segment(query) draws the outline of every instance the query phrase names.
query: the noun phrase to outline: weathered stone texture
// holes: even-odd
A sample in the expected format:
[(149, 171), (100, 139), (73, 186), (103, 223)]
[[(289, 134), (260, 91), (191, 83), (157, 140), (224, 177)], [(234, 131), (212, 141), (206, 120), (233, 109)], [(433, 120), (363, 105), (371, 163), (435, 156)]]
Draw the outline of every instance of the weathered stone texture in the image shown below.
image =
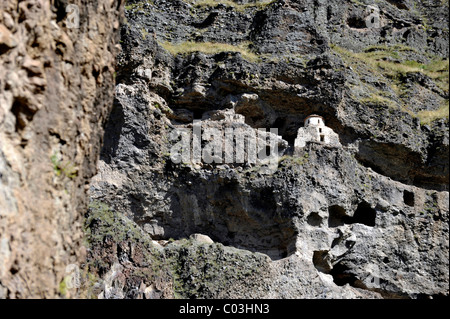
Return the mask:
[[(448, 86), (425, 69), (433, 59), (441, 64), (441, 76), (447, 75), (443, 58), (447, 57), (448, 30), (441, 21), (449, 21), (440, 1), (377, 1), (379, 20), (368, 26), (372, 1), (281, 0), (256, 6), (242, 0), (233, 4), (202, 5), (186, 0), (134, 1), (127, 9), (128, 24), (122, 27), (122, 48), (115, 103), (107, 126), (98, 175), (93, 180), (91, 194), (92, 203), (103, 202), (113, 212), (126, 216), (157, 244), (159, 253), (150, 252), (144, 259), (136, 257), (130, 246), (139, 239), (102, 235), (92, 240), (87, 269), (105, 277), (116, 262), (134, 271), (126, 275), (125, 298), (143, 297), (162, 298), (177, 296), (199, 298), (237, 297), (302, 298), (426, 298), (448, 296), (448, 115), (423, 124), (417, 115), (421, 111), (435, 111), (448, 100)], [(203, 117), (208, 126), (247, 126), (255, 128), (276, 127), (289, 148), (272, 174), (261, 174), (261, 166), (247, 164), (175, 164), (170, 159), (168, 132), (177, 127), (190, 127), (189, 122)], [(307, 115), (320, 114), (339, 140), (335, 145), (308, 142), (295, 156), (290, 156), (298, 131)], [(190, 52), (188, 46), (178, 46), (188, 40), (201, 51), (203, 42), (232, 44), (257, 54), (258, 60), (248, 59), (228, 47), (215, 53)], [(198, 232), (208, 236), (215, 242), (203, 245), (185, 239)], [(151, 263), (160, 264), (159, 271), (144, 278), (136, 270), (148, 271)], [(424, 67), (421, 72), (411, 66), (411, 61)], [(182, 53), (172, 55), (173, 46)], [(105, 261), (100, 267), (96, 263), (100, 258)], [(234, 122), (233, 113), (241, 116)], [(171, 277), (173, 286), (166, 284)]]
[[(121, 0), (75, 1), (9, 0), (0, 2), (0, 244), (0, 298), (53, 298), (59, 295), (59, 287), (67, 265), (82, 260), (85, 254), (81, 245), (82, 233), (82, 213), (86, 206), (86, 193), (90, 178), (95, 173), (103, 132), (103, 124), (111, 107), (114, 84), (115, 58), (118, 52), (119, 18), (123, 9)], [(78, 7), (79, 20), (73, 17)], [(73, 9), (66, 11), (70, 3)]]

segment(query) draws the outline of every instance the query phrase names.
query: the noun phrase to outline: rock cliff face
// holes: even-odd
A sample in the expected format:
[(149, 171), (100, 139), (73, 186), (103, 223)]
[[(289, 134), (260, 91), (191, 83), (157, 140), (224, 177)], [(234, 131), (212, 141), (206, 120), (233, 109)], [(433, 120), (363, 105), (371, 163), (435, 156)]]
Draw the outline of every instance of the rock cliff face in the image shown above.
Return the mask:
[(86, 193), (90, 179), (95, 172), (103, 134), (103, 124), (111, 108), (114, 83), (115, 59), (118, 52), (119, 19), (123, 6), (120, 0), (99, 0), (94, 2), (82, 0), (68, 1), (13, 0), (0, 2), (0, 298), (53, 298), (61, 295), (66, 266), (82, 261), (86, 254), (82, 245), (83, 231), (82, 213), (87, 207)]
[[(133, 2), (126, 5), (128, 22), (122, 27), (122, 47), (114, 107), (108, 122), (98, 175), (94, 178), (90, 196), (95, 206), (101, 203), (108, 214), (124, 214), (127, 223), (135, 223), (142, 231), (139, 236), (109, 237), (109, 263), (98, 266), (95, 261), (104, 256), (103, 237), (90, 236), (89, 267), (101, 277), (109, 275), (112, 265), (120, 265), (124, 278), (120, 288), (105, 284), (100, 296), (111, 298), (119, 291), (121, 297), (140, 298), (190, 297), (351, 298), (416, 298), (448, 295), (448, 59), (448, 17), (441, 2), (381, 1), (376, 3), (349, 1), (292, 1), (252, 2), (162, 1)], [(246, 126), (253, 128), (277, 128), (286, 146), (274, 172), (263, 175), (260, 165), (174, 163), (170, 156), (170, 132), (203, 118), (203, 130), (215, 126), (213, 117), (208, 116), (213, 110), (230, 110), (245, 117)], [(292, 157), (294, 139), (305, 118), (317, 112), (339, 136), (340, 143), (333, 147), (317, 143), (309, 143)], [(87, 216), (96, 216), (87, 227), (100, 235), (105, 224), (94, 205)], [(208, 235), (215, 243), (199, 243), (191, 237), (197, 233)], [(221, 126), (236, 127), (232, 120)]]
[[(153, 298), (182, 297), (213, 298), (226, 297), (313, 298), (422, 298), (448, 295), (448, 24), (447, 1), (336, 1), (282, 0), (269, 2), (156, 0), (151, 2), (131, 1), (126, 5), (127, 22), (121, 29), (122, 49), (114, 106), (107, 125), (98, 174), (93, 180), (91, 191), (92, 206), (88, 213), (89, 251), (87, 268), (102, 278), (109, 278), (113, 268), (123, 275), (120, 286), (107, 280), (96, 288), (100, 297)], [(261, 165), (226, 163), (174, 163), (171, 158), (170, 132), (177, 128), (192, 128), (192, 121), (203, 119), (203, 129), (222, 125), (232, 128), (239, 124), (223, 117), (210, 117), (211, 111), (242, 115), (248, 128), (277, 128), (284, 142), (275, 172), (264, 174)], [(312, 113), (320, 114), (331, 129), (338, 134), (340, 143), (331, 146), (311, 142), (293, 156), (294, 139), (305, 118)], [(121, 220), (121, 225), (133, 225), (140, 232), (131, 234), (99, 236), (112, 226), (110, 220)], [(195, 241), (197, 232), (209, 236), (215, 243)]]
[[(126, 19), (121, 27), (114, 102), (112, 96), (114, 55), (120, 2), (99, 0), (93, 4), (80, 0), (80, 29), (67, 28), (66, 1), (54, 1), (51, 6), (37, 1), (3, 4), (0, 20), (1, 99), (0, 118), (0, 297), (56, 296), (59, 284), (59, 294), (67, 297), (126, 298), (432, 298), (449, 296), (448, 49), (448, 2), (438, 0), (360, 1), (284, 0), (266, 1), (230, 0), (132, 0), (125, 3)], [(201, 118), (202, 134), (213, 128), (222, 144), (227, 129), (278, 129), (278, 160), (268, 171), (265, 162), (241, 163), (174, 161), (172, 132), (193, 129)], [(308, 142), (294, 153), (294, 141), (307, 115), (318, 114), (339, 137), (339, 143)], [(73, 264), (81, 271), (60, 281), (68, 264)], [(90, 206), (86, 209), (84, 196), (89, 186)], [(203, 139), (201, 148), (210, 145)]]

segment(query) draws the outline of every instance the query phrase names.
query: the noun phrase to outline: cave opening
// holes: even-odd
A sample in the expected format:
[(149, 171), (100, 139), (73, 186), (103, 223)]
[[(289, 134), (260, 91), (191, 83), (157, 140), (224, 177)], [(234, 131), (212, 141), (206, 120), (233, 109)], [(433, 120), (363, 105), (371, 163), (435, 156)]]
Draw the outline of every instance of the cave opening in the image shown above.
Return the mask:
[(297, 229), (289, 214), (277, 213), (278, 207), (273, 188), (269, 186), (263, 187), (257, 191), (249, 192), (243, 192), (239, 184), (234, 181), (227, 181), (218, 175), (211, 178), (206, 184), (199, 175), (199, 180), (185, 177), (189, 186), (193, 190), (187, 190), (186, 184), (182, 183), (171, 188), (168, 198), (170, 202), (170, 211), (160, 214), (153, 215), (150, 220), (145, 214), (137, 212), (137, 207), (134, 208), (139, 219), (135, 221), (143, 227), (148, 224), (147, 229), (152, 230), (152, 238), (163, 240), (188, 238), (195, 233), (207, 235), (215, 242), (241, 249), (265, 254), (273, 260), (283, 259), (296, 252)]
[(328, 222), (328, 227), (335, 227), (342, 226), (345, 224), (349, 224), (350, 222), (350, 218), (347, 214), (345, 209), (342, 207), (338, 205), (333, 205), (328, 208), (329, 213)]
[(342, 206), (336, 205), (330, 206), (328, 210), (329, 214), (328, 221), (328, 227), (332, 228), (342, 226), (346, 224), (351, 224), (358, 223), (363, 224), (367, 226), (374, 227), (376, 219), (376, 210), (372, 208), (369, 203), (363, 202), (357, 206), (357, 208), (354, 213), (353, 217), (348, 216), (346, 211)]
[(332, 269), (331, 264), (327, 261), (328, 251), (329, 250), (317, 250), (319, 251), (314, 251), (313, 256), (313, 264), (317, 270), (323, 273), (329, 274)]
[(414, 193), (406, 190), (404, 190), (403, 195), (403, 199), (405, 204), (409, 206), (414, 207), (415, 203), (415, 198)]
[(322, 225), (323, 221), (322, 217), (316, 212), (312, 212), (312, 213), (308, 215), (307, 219), (307, 223), (312, 226), (318, 227)]
[(358, 29), (362, 29), (367, 27), (366, 25), (366, 21), (360, 17), (356, 16), (352, 16), (347, 19), (347, 23), (349, 27)]
[(347, 284), (354, 287), (356, 282), (358, 281), (358, 279), (355, 275), (351, 273), (349, 268), (343, 264), (341, 263), (337, 263), (337, 264), (333, 266), (329, 273), (333, 278), (334, 283), (339, 286), (343, 286)]
[(373, 227), (375, 226), (376, 216), (376, 212), (368, 203), (364, 202), (363, 202), (358, 205), (358, 206), (356, 210), (352, 219), (353, 224), (354, 223), (358, 223)]
[(343, 286), (347, 284), (354, 287), (359, 280), (350, 270), (347, 266), (340, 262), (334, 265), (333, 266), (329, 259), (328, 250), (319, 250), (313, 252), (313, 264), (316, 269), (320, 272), (331, 275), (335, 284), (339, 286)]

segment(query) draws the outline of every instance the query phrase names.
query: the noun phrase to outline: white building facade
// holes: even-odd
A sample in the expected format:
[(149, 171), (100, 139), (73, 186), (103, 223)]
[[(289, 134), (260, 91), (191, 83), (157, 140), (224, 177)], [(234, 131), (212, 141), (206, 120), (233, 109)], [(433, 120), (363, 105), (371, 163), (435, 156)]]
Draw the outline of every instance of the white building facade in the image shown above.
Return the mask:
[(330, 128), (326, 126), (324, 120), (321, 116), (313, 114), (307, 117), (304, 122), (304, 127), (299, 128), (297, 136), (294, 143), (294, 151), (295, 153), (305, 147), (308, 142), (313, 142), (335, 146), (341, 146), (338, 135)]

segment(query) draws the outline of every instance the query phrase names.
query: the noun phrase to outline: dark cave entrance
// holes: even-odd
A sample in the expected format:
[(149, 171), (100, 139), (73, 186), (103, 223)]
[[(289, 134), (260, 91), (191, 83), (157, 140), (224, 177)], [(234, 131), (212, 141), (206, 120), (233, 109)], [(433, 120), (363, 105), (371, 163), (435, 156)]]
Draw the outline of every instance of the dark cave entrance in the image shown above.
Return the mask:
[(269, 185), (250, 191), (246, 191), (236, 182), (223, 180), (221, 176), (213, 176), (208, 181), (191, 177), (187, 188), (184, 184), (171, 188), (170, 193), (171, 211), (158, 217), (157, 224), (164, 228), (164, 234), (162, 239), (176, 239), (187, 238), (195, 232), (209, 236), (214, 242), (240, 249), (267, 254), (273, 261), (288, 257), (296, 251), (297, 230), (295, 224), (289, 214), (283, 213), (284, 210), (278, 207), (273, 188)]
[(374, 227), (376, 220), (376, 210), (372, 208), (369, 204), (365, 202), (361, 202), (357, 207), (352, 217), (347, 214), (346, 210), (342, 207), (338, 205), (334, 205), (329, 207), (328, 227), (337, 227), (342, 226), (345, 224), (349, 224), (358, 223), (363, 224), (367, 226)]
[(403, 199), (405, 204), (411, 207), (414, 207), (415, 203), (415, 197), (414, 193), (406, 190), (404, 190), (403, 195)]
[(376, 216), (376, 212), (368, 203), (364, 202), (363, 202), (358, 205), (358, 206), (356, 210), (352, 219), (352, 223), (358, 223), (373, 227), (375, 226)]

